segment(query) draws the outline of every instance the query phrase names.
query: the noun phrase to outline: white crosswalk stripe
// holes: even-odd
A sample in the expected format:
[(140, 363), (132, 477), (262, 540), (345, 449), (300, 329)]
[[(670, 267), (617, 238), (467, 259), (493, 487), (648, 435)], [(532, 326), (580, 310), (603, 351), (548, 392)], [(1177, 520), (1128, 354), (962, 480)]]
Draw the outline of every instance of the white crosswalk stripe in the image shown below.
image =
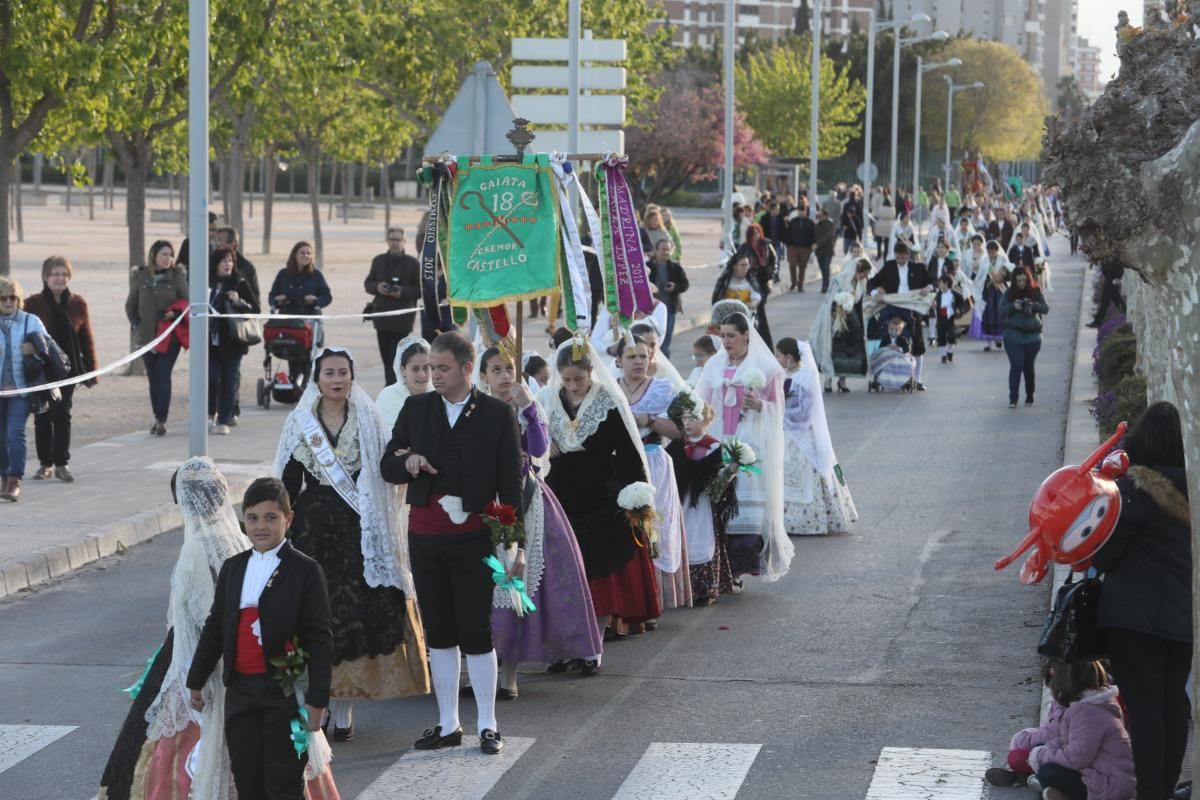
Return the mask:
[(0, 725), (0, 774), (76, 729), (77, 726)]
[(449, 797), (458, 800), (481, 800), (535, 742), (535, 738), (504, 737), (504, 750), (498, 756), (485, 755), (475, 746), (456, 747), (433, 751), (410, 751), (395, 762), (360, 794), (357, 800), (444, 800)]
[(761, 748), (760, 744), (696, 743), (667, 743), (655, 742), (650, 745), (614, 796), (613, 800), (734, 800)]
[(985, 796), (984, 772), (991, 766), (991, 754), (984, 751), (889, 747), (882, 750), (865, 800), (982, 800)]

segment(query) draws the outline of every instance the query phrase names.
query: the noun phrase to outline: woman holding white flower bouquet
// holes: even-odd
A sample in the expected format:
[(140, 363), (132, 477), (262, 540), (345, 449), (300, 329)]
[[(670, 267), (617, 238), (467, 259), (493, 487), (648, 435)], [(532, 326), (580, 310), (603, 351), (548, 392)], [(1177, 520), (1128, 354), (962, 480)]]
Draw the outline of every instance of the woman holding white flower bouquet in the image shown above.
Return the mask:
[(671, 460), (663, 449), (663, 439), (679, 439), (683, 434), (678, 426), (668, 418), (668, 413), (679, 392), (667, 378), (651, 378), (647, 372), (653, 358), (648, 344), (640, 334), (634, 334), (631, 342), (627, 339), (618, 344), (617, 363), (622, 373), (618, 383), (633, 412), (649, 469), (650, 482), (655, 488), (655, 510), (658, 541), (654, 561), (657, 568), (664, 608), (692, 607), (692, 597), (686, 541), (682, 521), (682, 511)]
[(865, 377), (868, 373), (867, 328), (861, 307), (873, 265), (867, 258), (854, 260), (852, 268), (844, 267), (834, 278), (821, 308), (816, 315), (809, 336), (815, 358), (815, 366), (824, 378), (826, 390), (830, 391), (832, 378), (838, 377), (838, 392), (850, 392), (845, 382), (847, 377)]
[(789, 535), (819, 535), (847, 532), (858, 516), (833, 448), (826, 419), (818, 371), (809, 344), (789, 337), (780, 340), (776, 346), (777, 357), (785, 372), (784, 430), (787, 436), (784, 459), (785, 489), (784, 524)]
[(787, 574), (794, 551), (783, 525), (783, 372), (770, 349), (750, 324), (748, 309), (738, 301), (722, 301), (714, 305), (711, 318), (719, 327), (723, 349), (707, 361), (697, 387), (697, 394), (718, 412), (711, 433), (716, 438), (734, 437), (758, 454), (757, 471), (739, 475), (737, 493), (738, 511), (728, 525), (730, 560), (734, 576), (745, 574), (763, 575), (770, 582)]
[(540, 475), (543, 457), (549, 452), (550, 440), (545, 414), (520, 380), (512, 356), (493, 345), (480, 356), (481, 384), (489, 394), (514, 406), (520, 427), (525, 477), (524, 494), (525, 569), (523, 577), (525, 589), (537, 610), (520, 616), (509, 598), (497, 591), (492, 616), (492, 636), (501, 665), (498, 698), (511, 700), (517, 697), (517, 667), (520, 662), (549, 663), (551, 673), (580, 669), (584, 675), (594, 675), (598, 669), (602, 645), (581, 555), (569, 521), (557, 499)]
[(551, 439), (549, 484), (570, 520), (581, 551), (600, 631), (610, 627), (612, 636), (641, 631), (645, 621), (659, 618), (661, 607), (652, 553), (654, 535), (653, 514), (654, 488), (646, 483), (649, 473), (633, 415), (623, 393), (592, 346), (583, 339), (570, 339), (558, 348), (555, 360), (556, 372), (538, 398), (546, 411)]

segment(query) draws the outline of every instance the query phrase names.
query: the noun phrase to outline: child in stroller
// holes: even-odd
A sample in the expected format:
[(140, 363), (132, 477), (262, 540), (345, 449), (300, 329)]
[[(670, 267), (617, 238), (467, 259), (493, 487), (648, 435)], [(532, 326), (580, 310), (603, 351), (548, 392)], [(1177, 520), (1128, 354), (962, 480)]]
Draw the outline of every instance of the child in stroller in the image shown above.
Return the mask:
[(890, 316), (886, 322), (886, 332), (880, 342), (880, 347), (871, 355), (869, 364), (870, 380), (868, 386), (869, 391), (880, 391), (891, 390), (912, 392), (915, 385), (913, 378), (916, 359), (910, 354), (911, 347), (908, 339), (904, 336), (905, 320), (899, 316)]

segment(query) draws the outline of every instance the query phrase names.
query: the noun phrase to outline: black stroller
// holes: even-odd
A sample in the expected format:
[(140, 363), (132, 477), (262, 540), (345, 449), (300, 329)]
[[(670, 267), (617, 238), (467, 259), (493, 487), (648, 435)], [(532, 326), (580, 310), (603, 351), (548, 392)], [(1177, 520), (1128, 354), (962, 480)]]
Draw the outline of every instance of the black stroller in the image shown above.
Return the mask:
[[(264, 377), (257, 381), (257, 404), (267, 410), (273, 398), (277, 403), (294, 404), (298, 402), (309, 380), (313, 349), (320, 341), (321, 327), (319, 320), (295, 319), (272, 319), (265, 323), (263, 330), (263, 341), (265, 350), (264, 367)], [(315, 306), (288, 303), (276, 309), (276, 313), (295, 314), (313, 314), (316, 310)], [(287, 370), (280, 369), (274, 362), (274, 358), (287, 363)]]

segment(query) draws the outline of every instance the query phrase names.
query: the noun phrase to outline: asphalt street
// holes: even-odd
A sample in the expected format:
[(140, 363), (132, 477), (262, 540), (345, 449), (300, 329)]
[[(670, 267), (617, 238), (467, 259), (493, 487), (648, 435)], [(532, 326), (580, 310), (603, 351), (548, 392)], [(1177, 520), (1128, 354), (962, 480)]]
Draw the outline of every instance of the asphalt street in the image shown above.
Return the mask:
[[(1066, 403), (1083, 273), (1082, 261), (1065, 258), (1065, 241), (1056, 237), (1055, 277), (1038, 369), (1037, 405), (1007, 409), (1007, 359), (967, 339), (951, 366), (931, 354), (925, 369), (926, 393), (868, 394), (864, 380), (852, 380), (850, 394), (824, 395), (833, 441), (861, 517), (852, 535), (798, 539), (791, 573), (775, 584), (750, 581), (745, 592), (707, 608), (665, 611), (659, 630), (608, 647), (600, 677), (550, 676), (526, 665), (517, 701), (498, 705), (502, 733), (528, 750), (508, 757), (486, 797), (519, 800), (550, 798), (676, 797), (671, 784), (695, 780), (696, 761), (653, 757), (653, 743), (707, 743), (713, 754), (747, 754), (743, 778), (726, 794), (702, 795), (761, 800), (863, 800), (883, 747), (948, 748), (1000, 753), (1014, 730), (1037, 721), (1035, 638), (1046, 613), (1047, 589), (1019, 586), (1015, 569), (997, 574), (990, 565), (1024, 535), (1028, 502), (1042, 478), (1061, 464)], [(0, 738), (0, 797), (4, 800), (83, 800), (92, 797), (129, 700), (118, 690), (132, 682), (163, 636), (169, 575), (181, 538), (177, 531), (0, 605), (0, 726), (78, 726), (30, 756), (6, 758)], [(361, 704), (356, 712), (357, 739), (335, 746), (334, 771), (343, 798), (357, 798), (407, 751), (416, 737), (437, 719), (433, 697)], [(821, 295), (811, 291), (770, 301), (773, 333), (805, 338)], [(677, 337), (675, 362), (686, 376), (694, 330)], [(661, 790), (622, 787), (635, 771)], [(463, 698), (464, 728), (474, 727), (473, 701)]]

